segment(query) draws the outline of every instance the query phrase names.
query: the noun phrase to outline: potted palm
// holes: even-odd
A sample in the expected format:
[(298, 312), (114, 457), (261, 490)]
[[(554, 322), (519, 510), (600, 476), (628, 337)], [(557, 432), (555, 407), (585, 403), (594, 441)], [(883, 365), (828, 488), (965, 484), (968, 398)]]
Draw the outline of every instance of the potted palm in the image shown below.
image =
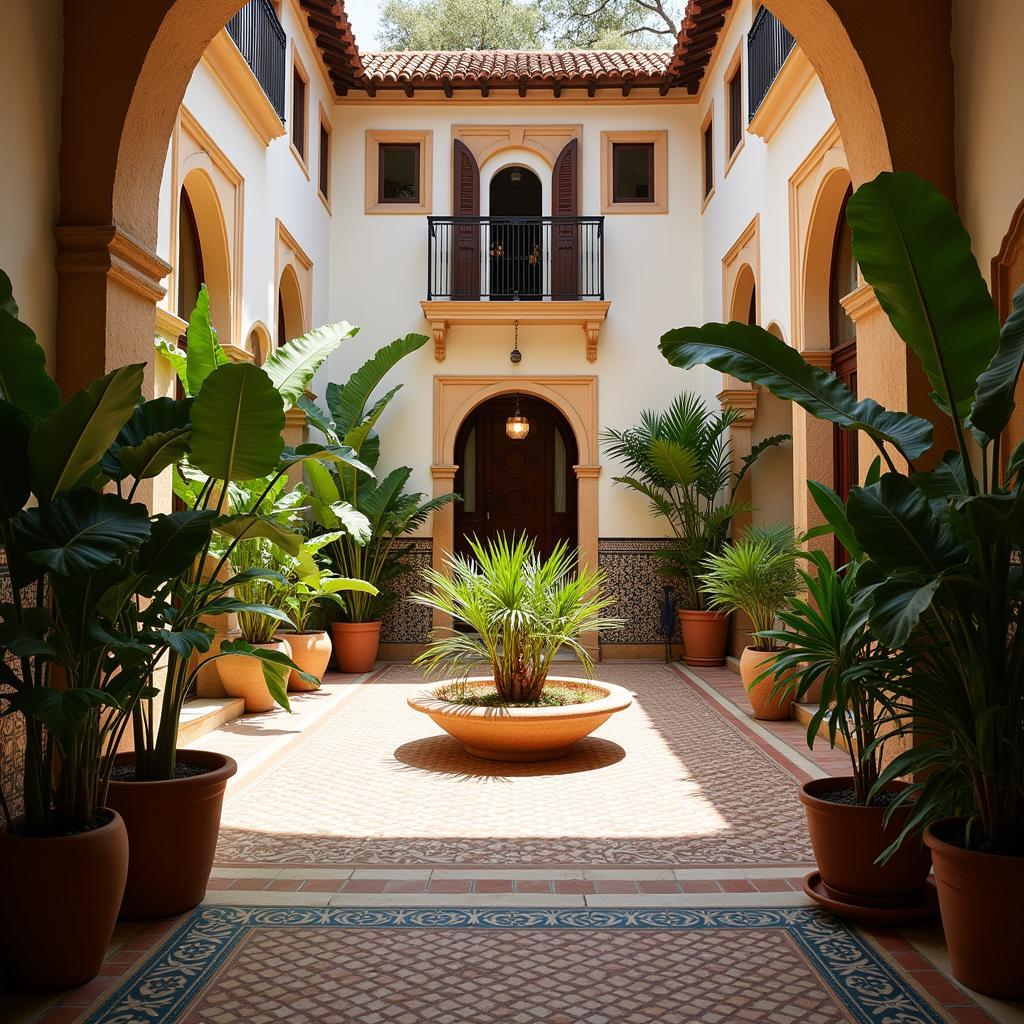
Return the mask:
[[(432, 674), (448, 675), (449, 679), (408, 700), (412, 709), (426, 714), (475, 756), (504, 761), (539, 761), (565, 756), (577, 742), (631, 703), (631, 695), (620, 687), (593, 679), (593, 661), (579, 639), (582, 634), (620, 627), (622, 621), (602, 615), (611, 602), (603, 593), (604, 578), (600, 570), (576, 569), (576, 554), (560, 543), (546, 560), (536, 556), (532, 540), (498, 538), (486, 544), (471, 540), (472, 557), (449, 556), (443, 571), (422, 570), (430, 590), (411, 599), (466, 625), (471, 633), (447, 627), (435, 631), (425, 651), (414, 660)], [(583, 666), (586, 679), (550, 676), (554, 656), (564, 647), (573, 652)], [(487, 668), (488, 675), (472, 676), (474, 670)]]
[(453, 493), (427, 500), (424, 495), (404, 490), (413, 471), (407, 467), (397, 468), (378, 480), (371, 474), (380, 457), (380, 444), (375, 428), (381, 415), (401, 388), (399, 384), (371, 403), (373, 392), (398, 361), (423, 347), (427, 336), (411, 334), (385, 345), (342, 385), (331, 383), (326, 390), (327, 413), (307, 397), (298, 402), (312, 424), (324, 434), (331, 446), (346, 446), (362, 464), (362, 469), (345, 464), (308, 466), (313, 515), (321, 531), (342, 531), (325, 549), (334, 572), (343, 578), (365, 580), (375, 591), (351, 589), (338, 593), (338, 617), (331, 625), (337, 669), (350, 673), (369, 671), (376, 660), (382, 617), (399, 597), (393, 583), (410, 570), (405, 560), (409, 548), (400, 538), (427, 521), (433, 510), (456, 498)]
[(796, 593), (799, 581), (796, 565), (798, 553), (792, 528), (788, 526), (751, 527), (742, 539), (725, 545), (720, 553), (706, 558), (699, 580), (712, 608), (728, 613), (744, 612), (753, 624), (752, 642), (743, 649), (740, 660), (740, 672), (755, 718), (767, 720), (790, 719), (793, 699), (784, 687), (779, 687), (777, 669), (772, 666), (778, 642), (773, 632), (778, 615)]
[(672, 532), (672, 542), (659, 552), (662, 574), (673, 580), (679, 597), (678, 617), (687, 665), (711, 666), (724, 664), (728, 632), (728, 611), (712, 608), (700, 577), (704, 560), (722, 551), (734, 516), (752, 507), (735, 496), (746, 473), (764, 451), (788, 439), (787, 434), (766, 438), (745, 458), (739, 472), (733, 473), (729, 428), (742, 414), (736, 409), (710, 411), (700, 395), (684, 391), (663, 411), (643, 410), (640, 425), (624, 430), (606, 429), (602, 436), (606, 452), (626, 465), (627, 474), (613, 479), (647, 498), (652, 515), (665, 521)]
[(965, 230), (948, 201), (930, 184), (908, 173), (885, 173), (859, 188), (847, 206), (855, 256), (866, 281), (931, 385), (936, 418), (947, 423), (956, 448), (936, 459), (930, 420), (886, 409), (855, 394), (767, 332), (753, 326), (713, 324), (667, 332), (660, 345), (668, 361), (683, 368), (704, 363), (796, 402), (814, 416), (867, 435), (888, 471), (852, 491), (842, 512), (865, 560), (856, 578), (868, 625), (880, 642), (906, 659), (911, 671), (885, 671), (885, 683), (899, 703), (892, 734), (915, 738), (880, 771), (873, 793), (899, 778), (913, 778), (886, 812), (891, 821), (900, 807), (911, 807), (897, 843), (910, 842), (921, 829), (932, 852), (942, 916), (954, 975), (970, 987), (1001, 998), (1024, 998), (1020, 929), (1024, 914), (1024, 629), (1024, 596), (1019, 565), (1024, 545), (1024, 451), (1001, 449), (1024, 356), (1024, 290), (1019, 290), (1002, 330)]

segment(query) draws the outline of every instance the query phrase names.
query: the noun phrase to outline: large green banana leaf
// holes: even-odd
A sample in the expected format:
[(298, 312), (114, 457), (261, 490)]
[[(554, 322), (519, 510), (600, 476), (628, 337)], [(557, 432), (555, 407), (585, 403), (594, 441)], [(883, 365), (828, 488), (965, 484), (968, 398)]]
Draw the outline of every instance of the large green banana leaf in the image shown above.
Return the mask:
[(1008, 423), (1015, 404), (1015, 392), (1024, 359), (1024, 284), (1013, 295), (1012, 310), (1000, 332), (999, 346), (987, 368), (978, 379), (975, 400), (971, 410), (970, 423), (973, 428), (983, 434), (985, 439), (996, 439)]
[(164, 397), (145, 402), (136, 407), (131, 418), (120, 431), (114, 443), (101, 461), (101, 468), (110, 478), (120, 480), (127, 476), (137, 479), (147, 479), (155, 476), (187, 453), (191, 427), (190, 414), (192, 399), (177, 400)]
[(186, 335), (187, 342), (186, 357), (187, 393), (193, 397), (199, 394), (205, 381), (216, 368), (227, 363), (228, 359), (217, 339), (216, 332), (211, 324), (209, 295), (205, 283), (201, 288), (195, 307), (190, 315)]
[[(31, 329), (20, 321), (7, 307), (0, 307), (0, 397), (21, 409), (33, 420), (41, 419), (53, 412), (60, 404), (60, 393), (56, 384), (46, 371), (46, 358)], [(9, 281), (4, 274), (8, 289), (9, 294)], [(11, 298), (9, 305), (16, 309)], [(4, 283), (0, 280), (0, 292)]]
[(847, 205), (847, 217), (852, 230), (854, 256), (896, 331), (920, 360), (941, 409), (966, 417), (974, 397), (977, 380), (996, 352), (999, 336), (998, 317), (974, 256), (969, 236), (950, 204), (934, 185), (910, 173), (884, 173), (858, 188)]
[(911, 460), (929, 449), (932, 442), (932, 425), (925, 419), (906, 413), (888, 411), (870, 398), (858, 399), (834, 374), (813, 366), (791, 347), (761, 327), (734, 322), (728, 324), (710, 323), (700, 327), (677, 328), (662, 335), (660, 349), (670, 363), (683, 369), (705, 364), (746, 382), (760, 384), (780, 398), (796, 402), (817, 418), (830, 421), (846, 429), (861, 429), (878, 442), (891, 444)]
[(342, 341), (354, 336), (359, 329), (345, 321), (319, 327), (275, 350), (265, 362), (263, 368), (281, 395), (287, 408), (295, 405), (313, 379), (314, 375), (326, 359), (338, 348)]
[(0, 434), (3, 438), (4, 454), (3, 471), (0, 475), (0, 518), (10, 518), (23, 508), (30, 495), (28, 448), (30, 434), (22, 411), (7, 401), (0, 399)]

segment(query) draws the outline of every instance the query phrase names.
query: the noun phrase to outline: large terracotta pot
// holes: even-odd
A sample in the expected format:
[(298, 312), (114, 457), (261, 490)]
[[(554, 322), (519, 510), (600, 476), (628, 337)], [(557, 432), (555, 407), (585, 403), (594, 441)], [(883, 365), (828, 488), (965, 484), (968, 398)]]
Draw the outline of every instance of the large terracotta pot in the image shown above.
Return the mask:
[(680, 609), (677, 613), (683, 641), (685, 663), (697, 667), (721, 666), (725, 663), (729, 621), (728, 613), (716, 611), (701, 611)]
[[(584, 738), (605, 722), (611, 715), (628, 707), (633, 702), (630, 692), (614, 684), (561, 677), (548, 677), (549, 682), (585, 686), (597, 694), (600, 699), (577, 705), (529, 708), (509, 707), (477, 707), (454, 703), (435, 697), (436, 690), (452, 683), (443, 683), (408, 699), (409, 707), (430, 716), (434, 722), (462, 744), (469, 753), (490, 760), (528, 762), (553, 759), (567, 755), (577, 741)], [(493, 678), (481, 677), (467, 680), (468, 685), (493, 686)]]
[[(237, 772), (236, 762), (226, 755), (200, 750), (177, 750), (177, 764), (209, 769), (203, 773), (164, 781), (111, 781), (108, 802), (121, 814), (127, 827), (131, 856), (120, 916), (129, 920), (157, 918), (184, 913), (202, 902), (215, 854), (226, 782)], [(134, 752), (116, 756), (115, 765), (135, 764)]]
[(932, 852), (943, 926), (954, 976), (969, 988), (999, 999), (1024, 1000), (1024, 961), (1022, 931), (1024, 924), (1024, 858), (968, 851), (942, 837), (963, 824), (961, 819), (948, 819), (934, 823), (925, 830), (925, 841)]
[[(265, 680), (262, 666), (258, 658), (239, 654), (220, 659), (217, 663), (221, 682), (225, 692), (230, 697), (240, 697), (244, 699), (246, 714), (263, 713), (272, 710), (276, 705)], [(290, 646), (286, 640), (278, 639), (270, 643), (250, 644), (255, 648), (278, 651), (290, 657)]]
[[(811, 843), (822, 881), (835, 899), (852, 904), (862, 901), (891, 904), (921, 902), (931, 864), (929, 852), (915, 836), (909, 837), (895, 854), (884, 864), (875, 864), (877, 859), (902, 831), (910, 811), (910, 806), (901, 807), (884, 826), (885, 807), (840, 804), (821, 798), (827, 792), (854, 787), (851, 776), (811, 780), (800, 787), (799, 798), (804, 806)], [(902, 782), (893, 782), (885, 788), (895, 792), (907, 785)]]
[(776, 656), (776, 652), (760, 651), (747, 646), (741, 653), (740, 662), (740, 673), (755, 719), (764, 720), (785, 720), (790, 718), (794, 701), (792, 697), (781, 691), (777, 693), (773, 692), (779, 681), (779, 677), (773, 672), (756, 682), (770, 660)]
[[(331, 639), (325, 631), (290, 633), (283, 638), (289, 643), (292, 660), (300, 670), (321, 679), (326, 671), (332, 655), (332, 646)], [(289, 676), (288, 689), (295, 692), (307, 692), (314, 691), (320, 687), (304, 679), (298, 672), (292, 671)]]
[(0, 959), (8, 986), (38, 992), (63, 990), (80, 986), (99, 974), (114, 929), (128, 871), (129, 847), (125, 823), (115, 811), (109, 811), (110, 821), (95, 830), (59, 837), (25, 837), (11, 834), (6, 828), (0, 830), (0, 875), (3, 879), (3, 896), (0, 900)]
[(351, 674), (367, 672), (373, 668), (378, 653), (381, 621), (354, 623), (334, 622), (331, 626), (335, 663), (336, 667), (342, 672)]

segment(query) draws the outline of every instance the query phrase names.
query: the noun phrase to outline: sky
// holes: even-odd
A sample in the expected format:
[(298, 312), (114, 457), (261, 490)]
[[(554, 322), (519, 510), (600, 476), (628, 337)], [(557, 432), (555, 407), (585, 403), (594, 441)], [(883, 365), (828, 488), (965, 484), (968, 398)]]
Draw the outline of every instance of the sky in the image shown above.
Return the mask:
[(379, 43), (377, 36), (379, 23), (379, 11), (382, 4), (377, 0), (345, 0), (345, 10), (348, 16), (360, 50), (371, 51), (378, 49)]

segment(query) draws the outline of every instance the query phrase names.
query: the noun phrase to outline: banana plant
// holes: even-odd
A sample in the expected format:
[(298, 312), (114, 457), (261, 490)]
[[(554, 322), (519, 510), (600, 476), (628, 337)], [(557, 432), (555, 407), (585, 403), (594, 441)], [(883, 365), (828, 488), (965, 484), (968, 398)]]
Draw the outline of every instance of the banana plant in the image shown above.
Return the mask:
[(380, 458), (380, 443), (375, 428), (382, 414), (403, 386), (398, 384), (373, 401), (373, 393), (389, 371), (403, 358), (420, 349), (428, 340), (424, 335), (410, 334), (381, 348), (343, 384), (329, 383), (326, 389), (327, 413), (305, 396), (296, 403), (307, 415), (309, 422), (324, 434), (330, 447), (351, 448), (363, 468), (340, 462), (329, 465), (312, 463), (307, 466), (312, 511), (319, 528), (338, 535), (326, 548), (335, 572), (343, 578), (364, 580), (377, 591), (346, 590), (338, 594), (338, 603), (347, 622), (377, 621), (398, 598), (393, 583), (411, 569), (404, 559), (412, 548), (400, 538), (427, 521), (432, 512), (458, 497), (451, 493), (428, 500), (424, 494), (404, 491), (413, 470), (400, 466), (377, 481), (372, 474)]
[(670, 363), (683, 369), (704, 363), (795, 402), (816, 417), (865, 434), (888, 471), (852, 490), (845, 504), (836, 498), (829, 515), (864, 558), (855, 578), (871, 632), (913, 666), (911, 672), (893, 672), (884, 682), (900, 707), (891, 735), (913, 735), (916, 740), (879, 772), (875, 789), (900, 776), (914, 779), (892, 808), (913, 801), (901, 839), (943, 816), (967, 815), (970, 847), (1024, 856), (1024, 572), (1024, 442), (1007, 453), (1003, 446), (1024, 358), (1024, 287), (1017, 292), (1002, 328), (964, 228), (949, 202), (933, 185), (908, 173), (883, 173), (857, 190), (847, 206), (855, 259), (895, 330), (932, 387), (933, 420), (948, 422), (955, 449), (935, 453), (931, 419), (883, 408), (871, 398), (854, 395), (834, 375), (806, 363), (798, 353), (761, 328), (733, 323), (681, 328), (664, 334), (660, 349)]

